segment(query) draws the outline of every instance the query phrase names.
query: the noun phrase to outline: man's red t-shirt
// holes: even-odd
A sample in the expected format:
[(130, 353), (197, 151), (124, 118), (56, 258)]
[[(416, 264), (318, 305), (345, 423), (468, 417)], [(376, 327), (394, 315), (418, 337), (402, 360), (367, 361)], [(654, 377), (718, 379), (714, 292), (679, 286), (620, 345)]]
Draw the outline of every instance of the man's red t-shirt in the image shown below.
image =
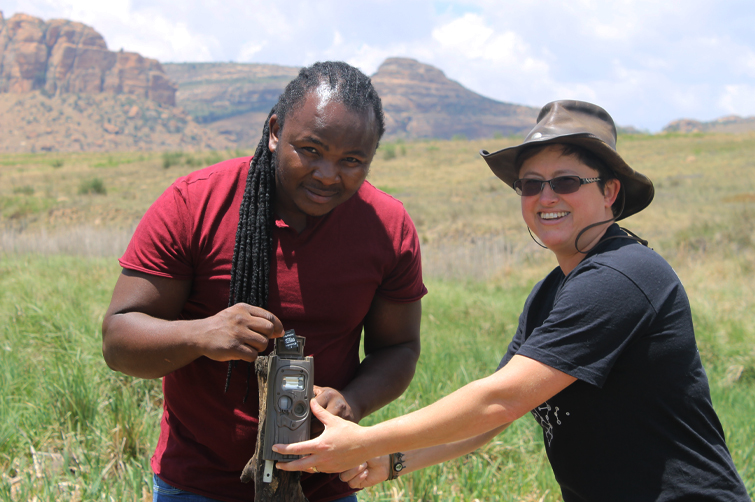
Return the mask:
[[(268, 309), (282, 321), (284, 327), (306, 337), (305, 353), (315, 356), (315, 385), (342, 389), (354, 376), (360, 361), (358, 352), (363, 321), (376, 294), (395, 302), (417, 302), (427, 291), (422, 282), (419, 243), (415, 227), (400, 202), (365, 182), (354, 196), (323, 217), (310, 218), (307, 227), (300, 234), (278, 219), (272, 236), (276, 260), (271, 272)], [(169, 278), (192, 280), (192, 291), (180, 316), (181, 320), (210, 317), (228, 306), (231, 265), (239, 214), (250, 158), (232, 159), (180, 178), (157, 199), (144, 216), (119, 264), (124, 268)], [(229, 390), (223, 393), (228, 364), (202, 357), (163, 378), (165, 402), (160, 437), (151, 465), (156, 474), (175, 487), (225, 501), (253, 500), (254, 486), (240, 483), (239, 474), (255, 450), (258, 410), (258, 390), (252, 370), (246, 403), (241, 403), (247, 392), (247, 363), (239, 362), (232, 375)], [(326, 502), (354, 492), (333, 474), (302, 475), (302, 487), (309, 500)]]

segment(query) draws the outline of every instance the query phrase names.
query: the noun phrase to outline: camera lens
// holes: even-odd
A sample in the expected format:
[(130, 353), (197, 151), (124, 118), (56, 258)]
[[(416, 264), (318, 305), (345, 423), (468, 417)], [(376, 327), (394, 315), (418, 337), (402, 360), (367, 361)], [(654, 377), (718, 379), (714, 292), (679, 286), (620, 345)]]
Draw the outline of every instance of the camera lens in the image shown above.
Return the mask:
[(294, 409), (294, 414), (298, 416), (302, 416), (306, 414), (306, 407), (304, 403), (300, 402), (298, 403), (297, 403)]

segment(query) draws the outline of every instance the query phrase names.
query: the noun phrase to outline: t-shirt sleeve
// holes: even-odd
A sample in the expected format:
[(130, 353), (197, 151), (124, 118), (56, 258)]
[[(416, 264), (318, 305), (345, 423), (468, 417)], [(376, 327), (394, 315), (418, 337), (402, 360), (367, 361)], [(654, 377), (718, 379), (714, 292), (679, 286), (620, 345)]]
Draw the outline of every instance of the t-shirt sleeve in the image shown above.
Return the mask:
[(552, 310), (542, 325), (535, 329), (518, 350), (518, 354), (531, 358), (557, 369), (588, 383), (602, 387), (611, 369), (621, 354), (630, 343), (648, 328), (656, 313), (648, 299), (639, 287), (626, 275), (608, 266), (597, 263), (590, 266), (573, 270), (574, 276), (568, 278), (555, 300)]
[(496, 371), (497, 371), (504, 367), (518, 351), (524, 340), (524, 327), (526, 311), (520, 314), (517, 330), (514, 336), (508, 346), (506, 354), (503, 357)]
[(420, 300), (427, 292), (422, 277), (421, 255), (419, 238), (415, 227), (408, 214), (404, 209), (400, 237), (396, 246), (396, 258), (395, 265), (385, 278), (376, 293), (391, 301), (406, 303)]
[(176, 182), (163, 193), (152, 205), (141, 220), (124, 254), (118, 262), (124, 268), (159, 276), (177, 279), (191, 279), (193, 274), (191, 254), (191, 219), (187, 201)]

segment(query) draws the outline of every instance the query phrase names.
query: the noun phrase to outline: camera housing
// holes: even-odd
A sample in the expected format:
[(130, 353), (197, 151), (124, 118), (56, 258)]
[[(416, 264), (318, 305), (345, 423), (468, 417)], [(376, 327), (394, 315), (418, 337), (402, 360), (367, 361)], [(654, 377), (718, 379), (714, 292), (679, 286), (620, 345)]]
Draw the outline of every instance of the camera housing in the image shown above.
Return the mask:
[(284, 336), (275, 340), (275, 349), (269, 356), (267, 387), (267, 403), (263, 442), (263, 459), (267, 461), (291, 461), (297, 459), (299, 455), (283, 455), (272, 451), (273, 444), (290, 444), (310, 439), (311, 410), (309, 402), (314, 396), (313, 385), (314, 373), (313, 358), (304, 356), (305, 337), (295, 335), (294, 330), (287, 330)]

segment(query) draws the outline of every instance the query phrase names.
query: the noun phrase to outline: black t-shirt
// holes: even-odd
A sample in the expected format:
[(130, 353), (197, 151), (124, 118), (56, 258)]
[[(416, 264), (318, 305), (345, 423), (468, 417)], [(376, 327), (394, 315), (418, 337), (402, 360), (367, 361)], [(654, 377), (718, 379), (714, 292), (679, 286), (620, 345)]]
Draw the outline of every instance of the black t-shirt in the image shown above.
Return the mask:
[(681, 282), (666, 261), (650, 249), (629, 239), (605, 239), (624, 234), (614, 223), (601, 241), (566, 278), (558, 267), (533, 288), (520, 317), (518, 329), (499, 367), (503, 367), (515, 354), (523, 355), (576, 377), (577, 381), (531, 412), (543, 429), (546, 451), (565, 501), (750, 501), (725, 444), (723, 430), (712, 406), (707, 378), (697, 351), (689, 303)]

